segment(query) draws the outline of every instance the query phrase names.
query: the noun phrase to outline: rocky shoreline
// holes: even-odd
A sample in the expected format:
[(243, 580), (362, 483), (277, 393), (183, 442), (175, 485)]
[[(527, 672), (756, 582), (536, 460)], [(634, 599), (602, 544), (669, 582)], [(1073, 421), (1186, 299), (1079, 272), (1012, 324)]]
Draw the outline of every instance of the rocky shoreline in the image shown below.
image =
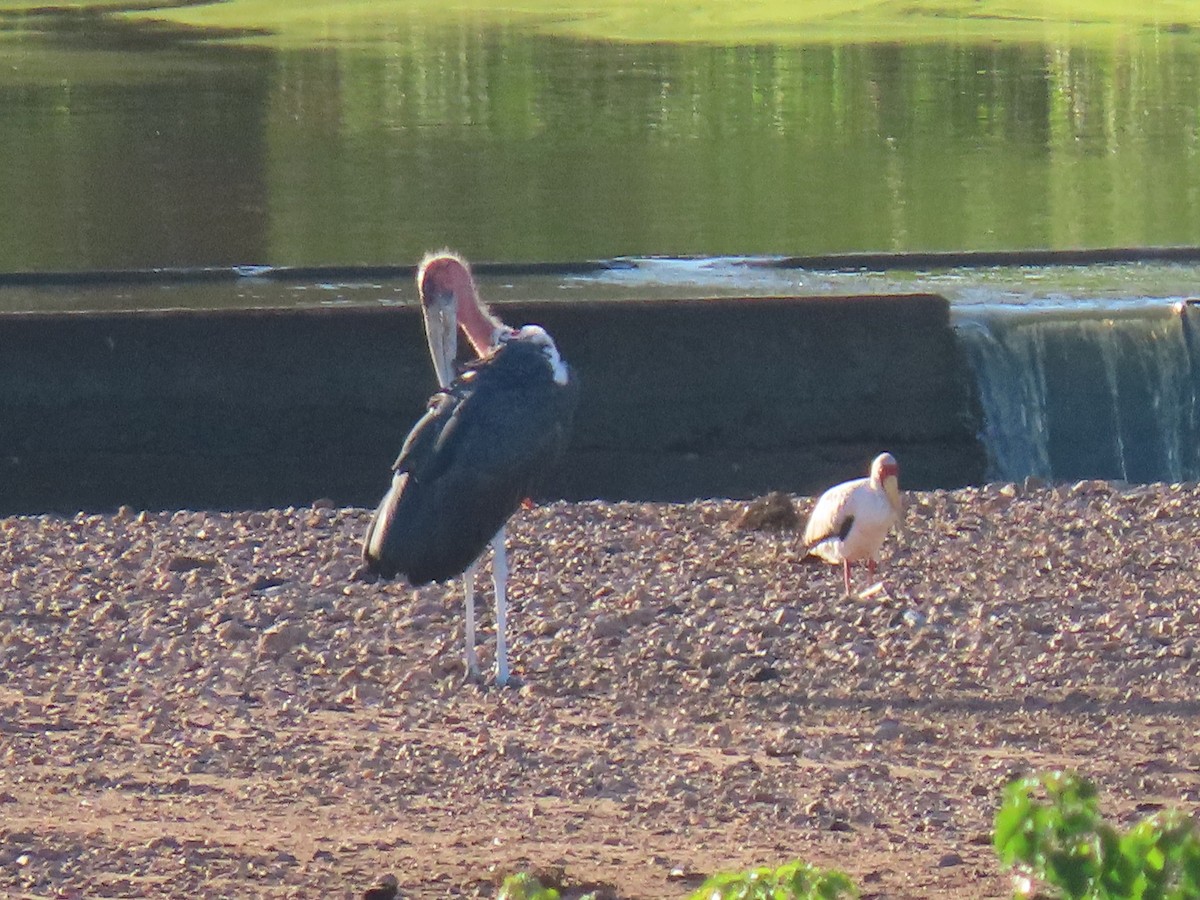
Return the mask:
[[(1200, 710), (1200, 492), (1195, 485), (1081, 483), (1061, 486), (1009, 485), (909, 494), (904, 527), (885, 545), (882, 583), (844, 599), (837, 569), (802, 560), (795, 531), (739, 529), (740, 503), (558, 503), (517, 513), (510, 529), (513, 689), (463, 682), (461, 588), (355, 581), (366, 511), (323, 504), (286, 510), (23, 517), (0, 520), (0, 887), (11, 897), (159, 896), (166, 890), (196, 897), (355, 897), (389, 871), (405, 897), (491, 896), (503, 873), (533, 867), (574, 886), (601, 885), (618, 898), (682, 898), (705, 872), (801, 858), (847, 870), (868, 897), (1005, 897), (1011, 889), (987, 841), (1000, 786), (1016, 773), (1065, 765), (1097, 778), (1113, 816), (1174, 804), (1194, 813), (1200, 796), (1200, 753), (1194, 742)], [(490, 598), (483, 599), (480, 663), (492, 661)], [(794, 498), (802, 519), (813, 501)]]

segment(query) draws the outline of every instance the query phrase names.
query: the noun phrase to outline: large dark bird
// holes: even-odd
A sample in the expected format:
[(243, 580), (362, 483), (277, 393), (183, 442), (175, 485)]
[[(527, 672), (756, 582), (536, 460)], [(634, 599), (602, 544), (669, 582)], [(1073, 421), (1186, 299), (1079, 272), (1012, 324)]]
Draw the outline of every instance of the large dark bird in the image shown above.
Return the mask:
[[(412, 585), (443, 581), (465, 573), (466, 629), (466, 661), (469, 674), (478, 675), (474, 628), (474, 572), (488, 543), (492, 543), (497, 627), (496, 681), (503, 685), (509, 678), (506, 639), (506, 586), (508, 567), (504, 544), (504, 523), (534, 491), (539, 477), (559, 459), (567, 443), (577, 397), (575, 382), (549, 334), (536, 324), (513, 330), (491, 315), (480, 300), (466, 262), (450, 253), (423, 260), (417, 278), (431, 354), (442, 389), (430, 399), (429, 409), (410, 432), (393, 467), (393, 482), (370, 523), (363, 545), (365, 567), (383, 577), (404, 576)], [(459, 327), (480, 356), (456, 376), (454, 370)]]

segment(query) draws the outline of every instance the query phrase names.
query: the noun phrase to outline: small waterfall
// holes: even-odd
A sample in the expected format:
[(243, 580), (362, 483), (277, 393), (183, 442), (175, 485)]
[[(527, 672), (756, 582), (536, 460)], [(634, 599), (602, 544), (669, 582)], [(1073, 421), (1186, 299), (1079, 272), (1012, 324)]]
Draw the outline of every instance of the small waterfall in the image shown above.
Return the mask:
[(1197, 311), (1190, 302), (1128, 311), (1076, 311), (1021, 308), (958, 311), (955, 326), (977, 381), (984, 418), (983, 440), (989, 456), (989, 479), (1015, 481), (1031, 474), (1048, 480), (1102, 478), (1141, 482), (1197, 480), (1200, 476), (1200, 411), (1200, 360), (1195, 334)]

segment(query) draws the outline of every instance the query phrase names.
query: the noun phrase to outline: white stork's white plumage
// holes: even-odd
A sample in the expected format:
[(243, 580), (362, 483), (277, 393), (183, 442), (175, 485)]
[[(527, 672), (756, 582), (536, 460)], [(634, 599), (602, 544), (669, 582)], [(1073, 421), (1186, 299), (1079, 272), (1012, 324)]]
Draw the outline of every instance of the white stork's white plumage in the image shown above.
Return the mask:
[(879, 551), (886, 537), (902, 513), (902, 502), (898, 485), (898, 464), (889, 452), (876, 457), (871, 466), (869, 477), (856, 479), (836, 485), (821, 495), (813, 509), (805, 529), (803, 540), (808, 555), (817, 556), (831, 563), (843, 565), (845, 592), (851, 594), (850, 568), (852, 564), (866, 561), (869, 573), (874, 574)]

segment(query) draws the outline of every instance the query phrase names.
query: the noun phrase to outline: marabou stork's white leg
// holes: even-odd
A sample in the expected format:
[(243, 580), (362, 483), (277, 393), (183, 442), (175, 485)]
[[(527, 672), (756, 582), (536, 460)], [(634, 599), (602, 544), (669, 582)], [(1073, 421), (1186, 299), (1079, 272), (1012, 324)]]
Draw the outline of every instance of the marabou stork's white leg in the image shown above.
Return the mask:
[(505, 529), (503, 525), (491, 541), (493, 552), (493, 574), (496, 609), (497, 648), (496, 653), (496, 680), (499, 685), (507, 684), (509, 677), (509, 671), (507, 655), (506, 628), (507, 617), (506, 598), (506, 585), (509, 572), (505, 544)]
[(467, 568), (463, 575), (463, 580), (465, 604), (465, 659), (468, 678), (474, 678), (479, 676), (479, 667), (475, 646), (475, 615), (474, 592), (475, 575), (479, 565), (478, 559)]

